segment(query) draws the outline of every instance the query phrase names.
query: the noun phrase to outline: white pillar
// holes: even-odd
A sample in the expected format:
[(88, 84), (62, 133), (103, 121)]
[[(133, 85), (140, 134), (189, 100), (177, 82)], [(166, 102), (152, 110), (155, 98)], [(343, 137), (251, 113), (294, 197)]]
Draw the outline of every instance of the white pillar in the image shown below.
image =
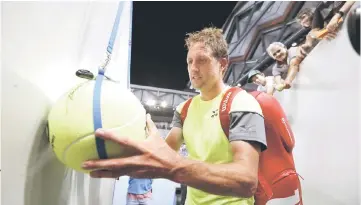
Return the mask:
[[(96, 73), (99, 66), (103, 61), (117, 11), (118, 2), (85, 2), (1, 2), (2, 10), (2, 105), (2, 143), (3, 147), (2, 176), (2, 203), (20, 205), (111, 205), (113, 200), (114, 180), (106, 179), (91, 179), (86, 175), (67, 170), (55, 158), (50, 148), (44, 133), (48, 111), (57, 98), (76, 84), (84, 80), (75, 77), (75, 72), (79, 69), (88, 69)], [(131, 14), (132, 2), (123, 2), (123, 9), (117, 38), (114, 47), (112, 59), (107, 74), (129, 86), (129, 51), (131, 28)]]

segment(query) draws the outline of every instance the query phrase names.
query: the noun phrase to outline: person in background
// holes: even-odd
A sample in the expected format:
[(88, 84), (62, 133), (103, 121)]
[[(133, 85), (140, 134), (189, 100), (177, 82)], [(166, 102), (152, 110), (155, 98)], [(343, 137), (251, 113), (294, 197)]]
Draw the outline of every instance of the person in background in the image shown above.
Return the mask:
[(274, 77), (275, 83), (275, 87), (278, 91), (282, 91), (284, 89), (289, 89), (293, 80), (295, 77), (299, 69), (299, 65), (301, 60), (298, 56), (298, 47), (292, 47), (288, 49), (283, 43), (279, 42), (273, 42), (268, 46), (267, 51), (270, 57), (272, 57), (276, 62), (272, 69), (272, 73)]
[(151, 205), (152, 197), (152, 184), (153, 180), (151, 179), (143, 178), (141, 179), (129, 177), (129, 182), (127, 198), (126, 205)]
[(344, 17), (345, 14), (348, 13), (352, 6), (356, 2), (352, 1), (343, 2), (345, 1), (327, 1), (325, 2), (321, 2), (321, 4), (315, 8), (305, 8), (300, 11), (296, 17), (297, 22), (302, 26), (306, 28), (317, 29), (322, 29), (326, 27), (329, 31), (334, 32), (338, 29), (340, 24), (339, 22), (340, 18)]
[(340, 28), (341, 24), (339, 20), (342, 18), (345, 18), (346, 14), (349, 12), (353, 5), (354, 5), (355, 1), (351, 1), (343, 2), (335, 1), (332, 6), (330, 11), (329, 14), (329, 16), (333, 17), (328, 21), (327, 17), (326, 16), (326, 21), (328, 22), (326, 26), (327, 30), (331, 32), (337, 32)]
[(258, 85), (257, 90), (258, 91), (264, 92), (272, 96), (275, 90), (274, 85), (275, 87), (274, 78), (273, 76), (265, 76), (264, 73), (261, 72), (257, 70), (251, 70), (248, 75), (248, 83), (253, 83), (257, 85)]
[(321, 5), (316, 8), (305, 8), (300, 11), (296, 18), (297, 22), (302, 26), (306, 28), (311, 28), (311, 30), (307, 36), (304, 44), (300, 46), (301, 51), (303, 59), (318, 43), (321, 39), (316, 38), (319, 32), (325, 28), (329, 31), (324, 38), (328, 40), (331, 40), (335, 38), (339, 29), (342, 24), (341, 18), (344, 18), (345, 16), (350, 10), (352, 6), (355, 2), (353, 1), (344, 2), (340, 1), (332, 2), (334, 1), (328, 1), (326, 2), (322, 2)]
[[(181, 184), (181, 198), (180, 205), (184, 205), (186, 200), (187, 190), (187, 185), (183, 184)], [(186, 157), (188, 157), (188, 153), (185, 143), (183, 143), (180, 148), (179, 152), (181, 156)]]

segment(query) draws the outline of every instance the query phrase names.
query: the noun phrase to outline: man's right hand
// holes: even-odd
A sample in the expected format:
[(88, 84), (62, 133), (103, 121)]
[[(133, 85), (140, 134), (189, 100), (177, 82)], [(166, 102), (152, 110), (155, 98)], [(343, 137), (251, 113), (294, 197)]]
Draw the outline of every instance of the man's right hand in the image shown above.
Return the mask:
[(339, 27), (341, 22), (342, 22), (342, 18), (340, 14), (336, 13), (332, 18), (326, 27), (329, 32), (335, 32), (337, 31)]
[(292, 87), (291, 84), (291, 82), (290, 81), (286, 79), (284, 82), (284, 89), (288, 89)]
[(275, 85), (275, 89), (280, 92), (284, 89), (285, 89), (285, 84), (283, 83), (281, 84), (277, 84)]

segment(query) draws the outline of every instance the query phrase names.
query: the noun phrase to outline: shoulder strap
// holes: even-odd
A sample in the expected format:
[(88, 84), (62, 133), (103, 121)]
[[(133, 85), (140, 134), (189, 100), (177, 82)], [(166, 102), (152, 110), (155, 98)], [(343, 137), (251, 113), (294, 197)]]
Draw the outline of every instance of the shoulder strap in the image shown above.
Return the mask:
[(233, 87), (229, 89), (228, 89), (224, 95), (220, 104), (219, 112), (220, 120), (221, 125), (224, 132), (228, 139), (229, 134), (229, 130), (230, 122), (229, 112), (231, 108), (232, 102), (234, 98), (242, 89), (238, 87)]
[(190, 105), (190, 102), (191, 104), (193, 98), (191, 98), (187, 100), (182, 109), (180, 114), (181, 118), (181, 120), (182, 126), (184, 122), (187, 115), (188, 109)]
[(255, 98), (257, 99), (257, 96), (262, 93), (259, 91), (253, 91), (248, 93), (250, 94)]

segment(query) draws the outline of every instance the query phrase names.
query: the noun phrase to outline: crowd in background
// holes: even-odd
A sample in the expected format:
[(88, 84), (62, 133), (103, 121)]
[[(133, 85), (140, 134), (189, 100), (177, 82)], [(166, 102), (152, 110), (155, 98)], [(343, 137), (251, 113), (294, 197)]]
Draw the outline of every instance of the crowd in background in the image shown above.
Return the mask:
[(248, 75), (248, 82), (253, 83), (258, 85), (257, 91), (265, 92), (268, 94), (273, 95), (276, 90), (280, 92), (286, 89), (290, 89), (300, 69), (300, 65), (302, 62), (312, 50), (322, 39), (331, 40), (336, 37), (346, 15), (350, 10), (352, 6), (355, 2), (350, 1), (344, 2), (334, 2), (324, 2), (316, 8), (310, 9), (311, 8), (306, 8), (300, 11), (296, 18), (297, 22), (302, 26), (306, 28), (310, 28), (311, 30), (307, 35), (305, 41), (298, 46), (287, 48), (282, 42), (274, 42), (269, 45), (266, 53), (276, 61), (272, 69), (272, 76), (265, 76), (265, 74), (257, 70), (251, 70)]

